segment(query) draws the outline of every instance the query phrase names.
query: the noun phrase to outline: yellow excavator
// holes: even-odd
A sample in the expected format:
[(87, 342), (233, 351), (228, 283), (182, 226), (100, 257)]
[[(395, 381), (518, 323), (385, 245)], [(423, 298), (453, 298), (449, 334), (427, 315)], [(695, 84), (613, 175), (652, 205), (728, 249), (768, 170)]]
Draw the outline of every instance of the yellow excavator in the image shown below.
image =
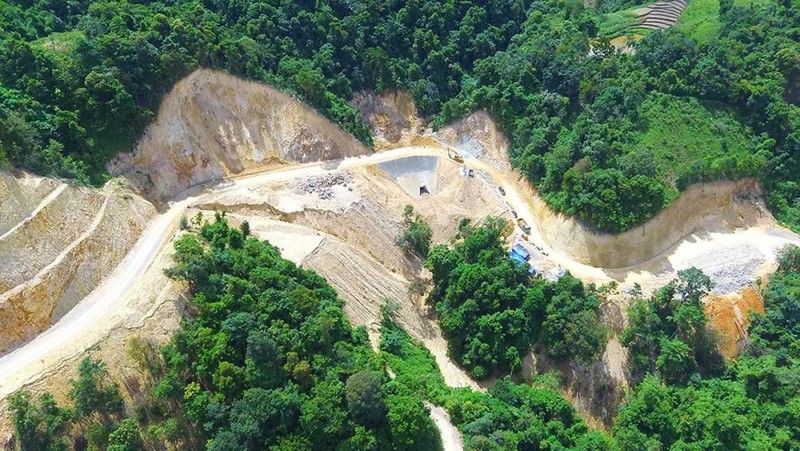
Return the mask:
[(453, 148), (448, 147), (447, 151), (448, 153), (448, 157), (459, 163), (463, 163), (464, 161), (463, 157), (459, 154), (456, 152), (451, 149)]

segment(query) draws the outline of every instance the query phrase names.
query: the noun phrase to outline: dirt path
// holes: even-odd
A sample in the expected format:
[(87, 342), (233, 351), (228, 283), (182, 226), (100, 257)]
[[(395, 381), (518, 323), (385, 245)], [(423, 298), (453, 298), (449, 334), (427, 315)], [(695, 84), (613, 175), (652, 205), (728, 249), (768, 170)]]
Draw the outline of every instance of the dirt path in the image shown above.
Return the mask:
[(424, 404), (429, 409), (431, 417), (439, 430), (442, 441), (442, 446), (444, 451), (461, 451), (464, 449), (462, 436), (456, 427), (452, 423), (449, 415), (444, 408), (434, 405), (426, 401)]
[[(152, 221), (132, 250), (112, 274), (94, 291), (59, 321), (35, 339), (16, 350), (0, 358), (0, 399), (40, 377), (66, 359), (82, 354), (122, 321), (133, 290), (148, 283), (145, 273), (159, 253), (169, 252), (165, 245), (174, 234), (180, 218), (191, 203), (202, 201), (205, 196), (257, 187), (262, 185), (321, 174), (331, 171), (371, 165), (404, 157), (430, 155), (447, 158), (446, 150), (435, 147), (406, 147), (362, 157), (355, 157), (332, 162), (302, 164), (254, 174), (240, 176), (194, 189), (181, 195), (161, 214)], [(614, 272), (576, 262), (565, 252), (560, 251), (559, 243), (548, 242), (543, 239), (533, 213), (532, 200), (526, 197), (510, 178), (493, 167), (479, 160), (469, 159), (466, 164), (487, 174), (487, 182), (504, 186), (507, 194), (502, 199), (533, 227), (529, 237), (548, 253), (549, 260), (587, 281), (603, 282), (613, 280), (657, 280), (664, 275), (650, 270), (650, 262)], [(758, 243), (773, 261), (776, 246), (790, 242), (800, 243), (800, 237), (785, 230), (773, 228), (757, 228), (739, 232), (690, 238), (692, 242), (682, 241), (657, 258), (669, 262), (671, 269), (676, 268), (701, 254), (706, 255), (734, 240)]]
[(181, 195), (161, 214), (152, 221), (131, 251), (114, 271), (101, 285), (57, 322), (33, 340), (0, 358), (0, 400), (20, 388), (40, 378), (46, 372), (58, 366), (60, 362), (82, 354), (122, 321), (126, 306), (131, 300), (131, 292), (139, 286), (148, 284), (145, 273), (160, 252), (169, 252), (165, 245), (176, 230), (181, 216), (191, 203), (201, 201), (206, 194), (237, 190), (306, 176), (323, 174), (330, 170), (369, 165), (401, 157), (432, 154), (428, 148), (412, 147), (361, 157), (350, 158), (337, 162), (327, 162), (296, 165), (267, 172), (240, 176), (206, 187), (195, 188)]

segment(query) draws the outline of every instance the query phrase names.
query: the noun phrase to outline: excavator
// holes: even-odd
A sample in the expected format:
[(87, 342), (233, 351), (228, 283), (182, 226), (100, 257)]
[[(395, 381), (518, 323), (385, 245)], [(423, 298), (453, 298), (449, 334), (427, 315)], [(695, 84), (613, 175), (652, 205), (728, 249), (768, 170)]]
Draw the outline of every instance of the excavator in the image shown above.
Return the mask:
[(453, 148), (448, 147), (447, 151), (448, 153), (448, 157), (455, 161), (459, 163), (464, 163), (464, 160), (462, 156), (456, 152), (451, 149)]

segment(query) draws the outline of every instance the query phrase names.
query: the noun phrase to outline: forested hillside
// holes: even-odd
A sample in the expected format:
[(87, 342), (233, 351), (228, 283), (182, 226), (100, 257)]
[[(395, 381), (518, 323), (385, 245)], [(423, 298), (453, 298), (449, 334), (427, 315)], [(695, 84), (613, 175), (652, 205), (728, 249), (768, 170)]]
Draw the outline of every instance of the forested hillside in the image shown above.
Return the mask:
[[(25, 390), (14, 395), (10, 403), (17, 440), (22, 450), (65, 449), (73, 442), (77, 449), (137, 450), (143, 448), (317, 450), (423, 450), (440, 448), (439, 436), (422, 401), (446, 407), (470, 450), (509, 449), (796, 449), (800, 444), (800, 321), (797, 316), (800, 287), (800, 248), (785, 250), (778, 271), (765, 288), (766, 315), (753, 317), (748, 347), (738, 362), (724, 363), (716, 353), (699, 300), (712, 288), (710, 279), (697, 269), (688, 270), (648, 299), (633, 303), (622, 339), (629, 348), (636, 380), (609, 432), (592, 431), (559, 392), (558, 374), (540, 375), (522, 385), (500, 377), (488, 393), (446, 387), (433, 357), (394, 323), (391, 301), (384, 309), (379, 353), (370, 348), (365, 329), (349, 326), (336, 293), (321, 277), (281, 258), (276, 248), (249, 235), (249, 227), (232, 228), (218, 214), (216, 220), (182, 236), (175, 244), (175, 265), (167, 274), (189, 284), (192, 297), (183, 327), (161, 352), (141, 339), (130, 340), (128, 353), (141, 368), (141, 378), (126, 380), (127, 402), (123, 402), (120, 386), (108, 377), (103, 363), (86, 358), (70, 390), (71, 407), (60, 406), (46, 393), (35, 399)], [(539, 312), (508, 309), (478, 318), (464, 332), (475, 348), (528, 351), (531, 341), (504, 330), (503, 316), (533, 322), (565, 316), (569, 324), (582, 324), (565, 305), (593, 294), (569, 275), (549, 288), (534, 288), (524, 299), (540, 306)], [(492, 228), (474, 229), (454, 252), (485, 257), (477, 263), (458, 263), (456, 254), (442, 260), (454, 262), (449, 279), (458, 285), (460, 274), (510, 270), (493, 259)], [(567, 330), (559, 339), (569, 351), (555, 357), (595, 360), (597, 355), (581, 355), (580, 337), (594, 337), (589, 329)], [(501, 376), (518, 372), (517, 353), (505, 354), (511, 360), (486, 363), (463, 354), (465, 364), (474, 372), (479, 364)], [(492, 329), (498, 342), (478, 344)], [(462, 347), (463, 336), (451, 336), (455, 351)]]
[[(769, 203), (780, 220), (800, 226), (799, 187), (795, 181), (800, 171), (800, 142), (797, 80), (800, 75), (799, 10), (791, 1), (729, 2), (710, 12), (720, 25), (701, 39), (681, 30), (651, 33), (636, 45), (635, 55), (616, 53), (598, 33), (599, 14), (578, 1), (509, 0), (488, 2), (430, 1), (219, 2), (210, 0), (156, 2), (43, 0), (4, 2), (0, 9), (0, 164), (94, 183), (105, 179), (105, 163), (118, 152), (130, 149), (146, 124), (153, 119), (161, 99), (175, 82), (197, 67), (218, 68), (291, 91), (368, 144), (372, 139), (356, 110), (348, 104), (356, 90), (396, 87), (410, 91), (422, 113), (434, 115), (437, 126), (477, 109), (487, 109), (511, 139), (511, 161), (535, 183), (552, 206), (602, 230), (616, 232), (631, 228), (657, 213), (691, 182), (757, 175), (768, 189)], [(628, 1), (600, 5), (603, 11), (631, 6)]]

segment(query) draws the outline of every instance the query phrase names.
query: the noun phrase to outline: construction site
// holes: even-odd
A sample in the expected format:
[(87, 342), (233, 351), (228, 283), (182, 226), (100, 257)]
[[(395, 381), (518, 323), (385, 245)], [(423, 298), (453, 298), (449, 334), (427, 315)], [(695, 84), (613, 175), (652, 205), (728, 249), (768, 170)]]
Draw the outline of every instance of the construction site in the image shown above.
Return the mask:
[[(716, 288), (705, 304), (713, 328), (723, 336), (721, 350), (727, 358), (735, 359), (746, 334), (749, 311), (764, 312), (759, 290), (776, 267), (776, 255), (786, 244), (800, 244), (800, 237), (777, 224), (764, 205), (760, 186), (752, 179), (694, 185), (648, 223), (618, 235), (597, 233), (572, 218), (553, 212), (521, 173), (511, 168), (507, 154), (508, 142), (486, 112), (477, 112), (434, 132), (404, 92), (363, 93), (354, 101), (375, 136), (375, 149), (368, 149), (302, 103), (270, 87), (201, 69), (175, 86), (134, 151), (120, 156), (108, 168), (115, 177), (102, 189), (79, 187), (25, 173), (0, 172), (0, 319), (5, 328), (0, 340), (0, 444), (11, 434), (4, 399), (21, 388), (50, 391), (64, 400), (70, 376), (88, 351), (107, 362), (111, 374), (122, 379), (135, 371), (123, 352), (128, 340), (139, 335), (163, 344), (179, 327), (185, 304), (185, 288), (165, 276), (181, 218), (209, 217), (222, 210), (233, 225), (247, 220), (254, 235), (278, 247), (284, 257), (325, 277), (345, 302), (345, 310), (352, 324), (367, 326), (372, 344), (377, 346), (380, 309), (386, 298), (399, 303), (398, 323), (432, 353), (448, 385), (484, 389), (447, 356), (447, 345), (431, 307), (413, 286), (426, 286), (430, 277), (419, 258), (406, 254), (395, 242), (403, 227), (404, 207), (410, 204), (431, 226), (434, 243), (449, 243), (463, 218), (479, 223), (489, 216), (503, 218), (515, 228), (507, 242), (509, 257), (528, 267), (531, 276), (555, 280), (567, 271), (588, 283), (613, 286), (604, 300), (603, 315), (614, 335), (626, 325), (625, 311), (637, 289), (647, 293), (673, 279), (679, 270), (697, 266), (712, 278)], [(568, 367), (563, 391), (586, 418), (606, 416), (627, 386), (626, 352), (613, 334), (602, 360), (589, 367)], [(681, 2), (656, 3), (645, 15), (643, 26), (661, 27), (678, 16)], [(533, 354), (524, 360), (527, 374), (546, 371), (549, 363)], [(591, 397), (600, 386), (611, 387), (615, 398), (598, 405)]]

